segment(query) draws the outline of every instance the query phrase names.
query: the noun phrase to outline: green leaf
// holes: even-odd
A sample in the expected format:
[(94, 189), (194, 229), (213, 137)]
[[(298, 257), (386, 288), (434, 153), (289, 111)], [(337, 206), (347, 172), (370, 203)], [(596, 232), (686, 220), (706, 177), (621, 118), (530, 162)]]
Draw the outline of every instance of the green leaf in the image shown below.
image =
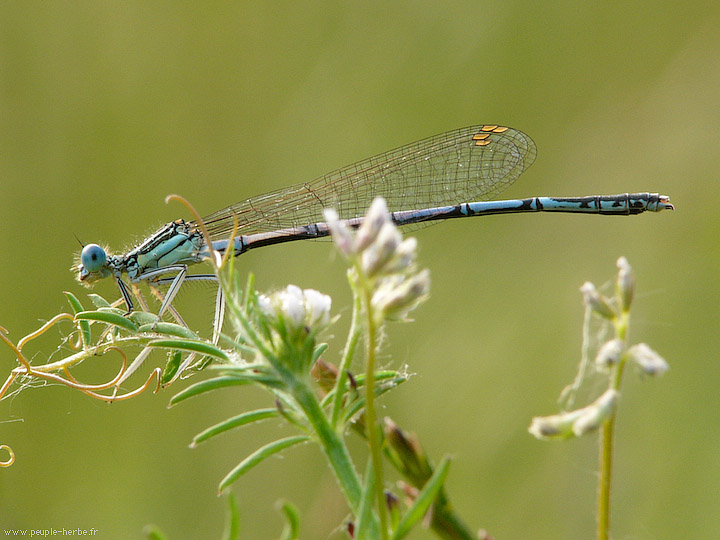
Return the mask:
[(106, 307), (100, 307), (96, 310), (100, 312), (104, 312), (113, 313), (118, 315), (125, 316), (126, 315), (126, 311), (116, 307), (110, 306)]
[(246, 379), (242, 379), (237, 377), (223, 376), (199, 382), (188, 387), (171, 398), (169, 405), (170, 407), (180, 402), (203, 393), (217, 389), (232, 386), (245, 385), (251, 383)]
[(414, 525), (421, 521), (442, 488), (449, 469), (450, 459), (446, 456), (442, 460), (431, 476), (418, 494), (415, 500), (400, 521), (397, 528), (392, 536), (392, 540), (399, 540), (408, 534)]
[[(358, 394), (358, 397), (356, 398), (343, 409), (343, 422), (347, 422), (365, 406), (365, 401), (364, 394)], [(398, 386), (401, 383), (407, 380), (405, 377), (396, 380), (385, 381), (385, 386), (377, 385), (374, 394), (376, 398)]]
[[(89, 321), (84, 320), (79, 322), (83, 347), (87, 348), (91, 341), (91, 331)], [(72, 308), (74, 315), (84, 311), (83, 306), (74, 294), (65, 290), (64, 294)]]
[[(394, 370), (376, 371), (376, 382), (377, 386), (375, 395), (379, 396), (397, 386), (407, 381), (408, 377)], [(335, 388), (323, 397), (321, 404), (324, 408), (333, 398), (335, 393)], [(356, 374), (354, 377), (358, 389), (364, 386), (365, 374)], [(359, 406), (355, 408), (352, 414), (346, 416), (349, 418), (364, 404), (364, 400)]]
[(88, 294), (88, 296), (93, 304), (98, 308), (109, 307), (111, 307), (111, 304), (105, 299), (101, 296), (100, 295), (91, 293), (92, 294)]
[(268, 444), (260, 448), (245, 459), (239, 464), (223, 478), (219, 485), (219, 491), (222, 491), (251, 469), (269, 457), (289, 447), (309, 440), (309, 436), (294, 436), (278, 440)]
[(160, 529), (155, 526), (146, 526), (143, 533), (147, 536), (148, 540), (167, 540), (165, 536)]
[(226, 512), (225, 525), (222, 538), (221, 540), (239, 540), (240, 536), (240, 516), (236, 498), (232, 492), (227, 496), (228, 502), (228, 506)]
[(76, 296), (72, 293), (68, 291), (63, 291), (63, 293), (66, 297), (74, 313), (78, 313), (84, 311), (84, 309), (81, 303)]
[(201, 341), (193, 341), (181, 339), (160, 339), (147, 343), (149, 347), (177, 349), (189, 352), (197, 352), (207, 356), (214, 357), (226, 361), (230, 360), (225, 351), (209, 343)]
[(268, 408), (247, 412), (225, 420), (208, 428), (195, 436), (190, 446), (193, 447), (202, 442), (227, 431), (241, 426), (260, 421), (269, 418), (276, 417), (280, 414), (276, 408)]
[(285, 517), (286, 523), (279, 540), (296, 540), (299, 536), (299, 513), (296, 507), (291, 503), (287, 501), (283, 501), (280, 508)]
[(240, 378), (252, 383), (260, 384), (274, 388), (282, 389), (285, 386), (277, 377), (272, 370), (273, 369), (265, 364), (256, 363), (258, 364), (227, 364), (210, 366), (209, 369), (218, 370), (225, 376), (230, 376)]
[(86, 311), (75, 314), (75, 319), (80, 320), (92, 320), (106, 323), (126, 330), (132, 333), (136, 333), (138, 328), (132, 321), (116, 313), (105, 311)]
[(313, 356), (312, 358), (314, 364), (327, 349), (328, 349), (329, 345), (326, 343), (321, 343), (321, 344), (317, 346), (313, 352)]
[(182, 358), (182, 351), (173, 351), (169, 353), (169, 358), (163, 370), (161, 377), (161, 385), (165, 385), (169, 383), (174, 377), (179, 369)]
[(166, 322), (157, 322), (151, 321), (151, 324), (143, 324), (138, 328), (138, 332), (143, 332), (156, 333), (168, 335), (195, 340), (199, 340), (199, 336), (187, 327), (178, 324)]
[[(374, 380), (377, 383), (383, 382), (387, 384), (388, 382), (396, 386), (404, 382), (408, 379), (408, 376), (394, 370), (380, 370), (375, 372)], [(364, 386), (366, 375), (365, 373), (359, 373), (353, 376), (359, 388)]]
[(153, 323), (159, 320), (157, 315), (153, 313), (142, 311), (134, 311), (127, 315), (127, 317), (139, 326)]

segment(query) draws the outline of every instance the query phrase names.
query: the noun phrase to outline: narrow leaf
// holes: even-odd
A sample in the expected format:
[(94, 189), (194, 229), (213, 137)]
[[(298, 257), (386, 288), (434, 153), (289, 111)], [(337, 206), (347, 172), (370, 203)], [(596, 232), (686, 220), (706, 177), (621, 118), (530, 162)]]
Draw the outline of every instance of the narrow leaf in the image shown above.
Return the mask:
[[(85, 320), (79, 322), (83, 347), (87, 348), (91, 341), (91, 331), (89, 322)], [(77, 314), (84, 311), (83, 306), (74, 294), (65, 290), (64, 293), (72, 309), (74, 314)]]
[(132, 333), (136, 333), (138, 327), (131, 321), (123, 316), (113, 312), (103, 311), (86, 311), (75, 314), (75, 318), (78, 320), (93, 320), (106, 323), (118, 327), (122, 328)]
[(279, 415), (278, 410), (274, 408), (267, 408), (244, 413), (225, 420), (208, 428), (195, 436), (190, 446), (193, 447), (202, 442), (220, 434), (235, 428), (269, 418), (276, 417)]
[(181, 351), (172, 351), (169, 356), (168, 360), (163, 370), (161, 377), (161, 383), (163, 386), (169, 383), (174, 377), (178, 371), (178, 369), (180, 366), (182, 355)]
[(106, 299), (101, 296), (100, 295), (91, 293), (92, 294), (88, 294), (88, 296), (92, 302), (97, 308), (110, 307), (111, 307), (111, 305)]
[(149, 348), (150, 347), (176, 349), (192, 352), (197, 352), (207, 356), (211, 356), (225, 361), (229, 361), (229, 358), (223, 350), (215, 346), (205, 342), (199, 341), (192, 341), (180, 339), (160, 339), (148, 343)]
[(240, 516), (237, 501), (233, 493), (230, 493), (228, 497), (228, 505), (226, 513), (225, 525), (222, 538), (221, 540), (240, 540)]
[[(359, 397), (354, 400), (344, 409), (343, 416), (343, 421), (347, 422), (364, 407), (365, 404), (364, 393), (363, 397)], [(383, 386), (379, 385), (375, 388), (374, 396), (378, 397), (394, 388), (400, 383), (405, 381), (407, 379), (403, 378), (397, 381), (391, 381)]]
[(174, 323), (164, 322), (156, 322), (152, 321), (148, 324), (143, 324), (138, 328), (138, 332), (151, 332), (195, 340), (199, 339), (197, 335), (193, 331), (186, 327)]
[(442, 488), (449, 469), (450, 459), (446, 456), (442, 460), (426, 484), (425, 484), (415, 500), (400, 521), (397, 528), (392, 536), (392, 540), (399, 540), (408, 534), (414, 525), (421, 521)]
[(281, 510), (285, 517), (286, 524), (279, 539), (281, 540), (296, 540), (299, 536), (299, 513), (296, 507), (289, 502), (285, 501), (282, 503)]
[(203, 393), (217, 389), (232, 386), (244, 385), (249, 384), (250, 381), (236, 377), (219, 377), (199, 382), (188, 387), (171, 398), (169, 405), (170, 407), (180, 402)]
[(102, 312), (113, 313), (119, 315), (125, 316), (126, 312), (126, 311), (116, 307), (110, 306), (106, 307), (100, 307), (96, 310)]
[[(380, 370), (375, 372), (374, 379), (376, 383), (381, 382), (389, 382), (395, 385), (398, 385), (406, 381), (409, 377), (397, 371), (393, 370)], [(365, 373), (359, 373), (353, 376), (359, 388), (360, 387), (364, 386), (366, 375)]]
[(85, 311), (81, 303), (76, 296), (72, 293), (68, 291), (63, 291), (63, 292), (72, 308), (74, 313), (78, 313), (84, 311)]
[(127, 315), (127, 317), (139, 326), (143, 325), (150, 324), (157, 322), (159, 318), (156, 314), (144, 311), (134, 311)]
[(313, 352), (313, 356), (312, 358), (314, 364), (327, 349), (328, 349), (329, 345), (326, 343), (321, 343), (321, 344), (317, 346)]
[(269, 457), (289, 447), (309, 440), (309, 437), (300, 435), (281, 439), (268, 444), (262, 447), (250, 455), (234, 468), (219, 484), (219, 491), (222, 491), (251, 469)]

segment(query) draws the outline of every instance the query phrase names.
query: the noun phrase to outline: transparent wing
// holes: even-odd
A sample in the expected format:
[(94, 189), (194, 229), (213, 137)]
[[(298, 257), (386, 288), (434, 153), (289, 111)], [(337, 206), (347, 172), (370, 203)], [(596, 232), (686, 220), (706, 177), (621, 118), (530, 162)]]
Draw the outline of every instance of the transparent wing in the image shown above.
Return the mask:
[(536, 146), (530, 137), (515, 129), (492, 125), (466, 127), (438, 135), (371, 157), (308, 182), (287, 187), (245, 200), (207, 216), (204, 221), (213, 240), (226, 237), (233, 228), (233, 214), (238, 218), (240, 235), (280, 230), (324, 221), (322, 214), (323, 208), (335, 208), (342, 219), (362, 216), (374, 198), (380, 196), (385, 197), (390, 211), (418, 209), (492, 199), (513, 183), (533, 162), (536, 156)]

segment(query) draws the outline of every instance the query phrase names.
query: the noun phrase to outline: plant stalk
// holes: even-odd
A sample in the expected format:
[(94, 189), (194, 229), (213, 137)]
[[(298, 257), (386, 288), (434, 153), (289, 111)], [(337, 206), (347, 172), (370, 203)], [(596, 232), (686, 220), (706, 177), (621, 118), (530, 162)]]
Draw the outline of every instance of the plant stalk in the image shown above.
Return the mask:
[(375, 493), (377, 504), (377, 508), (380, 525), (380, 538), (384, 540), (388, 539), (386, 500), (385, 502), (381, 446), (375, 404), (375, 374), (377, 339), (377, 327), (371, 303), (372, 289), (364, 282), (361, 286), (363, 290), (363, 298), (365, 306), (367, 339), (367, 349), (365, 389), (365, 417), (367, 425), (367, 433), (373, 467)]
[[(610, 540), (610, 501), (613, 453), (614, 429), (617, 411), (614, 411), (608, 420), (603, 424), (600, 451), (600, 472), (598, 496), (597, 540)], [(614, 322), (616, 336), (626, 344), (629, 321), (629, 313), (624, 310)], [(624, 354), (616, 366), (610, 386), (614, 390), (619, 391), (626, 359)]]

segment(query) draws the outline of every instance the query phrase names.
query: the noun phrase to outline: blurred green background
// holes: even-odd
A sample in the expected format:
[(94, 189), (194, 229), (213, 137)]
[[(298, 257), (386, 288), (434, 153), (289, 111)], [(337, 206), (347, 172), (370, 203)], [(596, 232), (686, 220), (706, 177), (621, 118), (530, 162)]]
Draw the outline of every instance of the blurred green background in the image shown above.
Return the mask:
[[(0, 222), (4, 242), (0, 259), (0, 322), (15, 340), (66, 307), (62, 290), (85, 293), (68, 270), (80, 240), (124, 249), (163, 223), (188, 214), (180, 205), (162, 203), (168, 193), (182, 193), (204, 214), (251, 195), (310, 179), (357, 160), (436, 133), (476, 123), (507, 124), (531, 134), (540, 149), (536, 163), (506, 194), (512, 197), (652, 191), (670, 194), (677, 212), (626, 218), (556, 215), (502, 216), (473, 221), (457, 220), (418, 231), (421, 264), (432, 269), (433, 295), (409, 325), (390, 326), (383, 361), (397, 367), (406, 364), (416, 376), (382, 402), (382, 411), (419, 436), (435, 460), (449, 452), (454, 458), (447, 486), (458, 511), (473, 528), (484, 527), (499, 539), (576, 539), (593, 537), (597, 443), (594, 437), (565, 443), (537, 442), (525, 431), (533, 415), (555, 413), (557, 393), (573, 377), (581, 346), (582, 305), (578, 287), (588, 279), (600, 285), (613, 277), (617, 256), (627, 255), (639, 279), (631, 340), (647, 342), (671, 363), (671, 371), (660, 381), (642, 381), (628, 371), (618, 425), (612, 520), (615, 538), (720, 538), (720, 386), (718, 307), (720, 128), (720, 9), (716, 2), (471, 2), (228, 2), (6, 2), (0, 8)], [(253, 390), (227, 390), (166, 410), (172, 390), (109, 406), (56, 385), (27, 390), (0, 404), (0, 442), (15, 448), (17, 464), (0, 472), (0, 526), (4, 529), (97, 528), (101, 539), (141, 538), (144, 525), (155, 522), (174, 540), (219, 538), (225, 504), (215, 496), (218, 480), (253, 449), (289, 430), (273, 423), (233, 433), (190, 451), (190, 438), (209, 424), (251, 408), (272, 405), (269, 397)], [(277, 538), (283, 524), (273, 503), (284, 497), (301, 507), (303, 538), (336, 538), (347, 509), (317, 447), (305, 446), (264, 464), (237, 484), (245, 538)], [(330, 293), (340, 315), (328, 359), (337, 360), (350, 309), (343, 267), (326, 242), (288, 244), (250, 252), (239, 260), (243, 272), (253, 271), (262, 290), (293, 283)], [(195, 324), (210, 326), (213, 290), (191, 286), (179, 301), (208, 304), (208, 317)], [(117, 369), (116, 358), (103, 357), (83, 372), (89, 380), (102, 381)], [(48, 360), (58, 332), (30, 353), (39, 364)], [(0, 366), (5, 374), (15, 366), (12, 352), (2, 348)], [(117, 295), (110, 281), (96, 287), (101, 295)], [(433, 538), (429, 532), (416, 531), (412, 538)]]

